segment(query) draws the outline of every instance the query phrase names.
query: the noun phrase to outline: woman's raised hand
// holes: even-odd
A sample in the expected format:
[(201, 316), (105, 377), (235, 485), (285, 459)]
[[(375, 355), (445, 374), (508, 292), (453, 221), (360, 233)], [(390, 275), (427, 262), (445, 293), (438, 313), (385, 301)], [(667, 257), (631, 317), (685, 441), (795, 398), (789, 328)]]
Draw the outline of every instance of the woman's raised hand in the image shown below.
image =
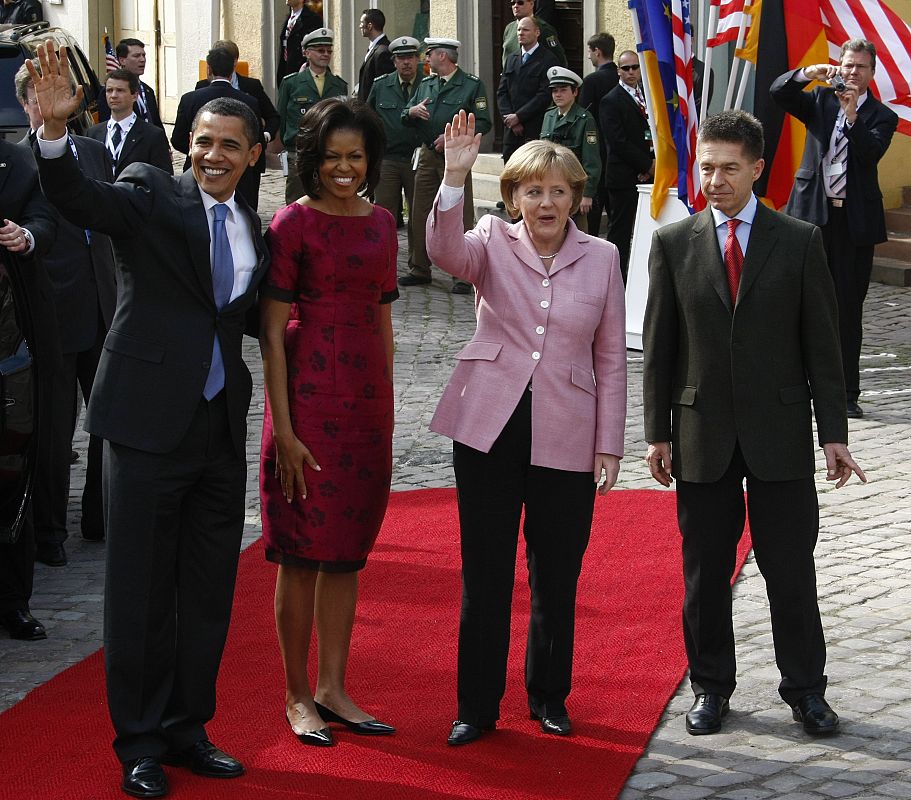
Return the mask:
[(81, 86), (77, 86), (74, 91), (70, 73), (67, 47), (61, 47), (59, 59), (54, 49), (54, 42), (50, 39), (36, 48), (40, 67), (40, 74), (30, 59), (26, 61), (26, 67), (33, 82), (38, 105), (45, 125), (45, 139), (58, 139), (65, 133), (67, 120), (76, 112), (83, 100), (83, 90)]
[[(469, 173), (478, 156), (481, 138), (481, 134), (475, 134), (475, 117), (473, 113), (466, 114), (465, 110), (460, 110), (453, 118), (452, 122), (446, 124), (444, 134), (445, 171), (444, 182), (451, 186), (459, 186), (464, 184), (464, 179)], [(446, 178), (455, 178), (457, 182), (453, 182)]]

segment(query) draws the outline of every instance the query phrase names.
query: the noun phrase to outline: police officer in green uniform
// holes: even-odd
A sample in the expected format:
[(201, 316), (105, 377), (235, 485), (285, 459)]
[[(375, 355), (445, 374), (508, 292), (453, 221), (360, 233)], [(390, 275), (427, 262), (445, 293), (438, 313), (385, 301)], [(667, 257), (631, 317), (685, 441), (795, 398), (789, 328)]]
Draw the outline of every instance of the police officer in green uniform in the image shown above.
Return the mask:
[[(431, 283), (431, 263), (426, 251), (425, 226), (435, 197), (443, 178), (445, 163), (443, 152), (443, 133), (445, 126), (460, 109), (475, 114), (477, 133), (485, 134), (492, 128), (486, 91), (481, 80), (457, 67), (459, 40), (427, 37), (425, 41), (427, 59), (433, 74), (423, 79), (402, 114), (402, 123), (417, 130), (421, 144), (418, 154), (412, 213), (414, 221), (414, 246), (409, 273), (399, 279), (399, 284), (405, 287)], [(470, 174), (465, 185), (465, 195), (463, 223), (466, 231), (475, 224)], [(456, 294), (467, 294), (471, 292), (470, 284), (456, 280), (451, 291)]]
[(418, 81), (417, 69), (420, 41), (407, 35), (393, 39), (389, 46), (395, 68), (394, 72), (377, 77), (374, 81), (366, 101), (380, 116), (386, 133), (387, 146), (382, 163), (379, 181), (374, 194), (375, 202), (397, 216), (403, 191), (409, 211), (408, 221), (409, 268), (414, 251), (413, 228), (413, 215), (414, 174), (412, 163), (415, 149), (421, 144), (417, 128), (404, 126), (401, 113), (417, 89)]
[(277, 106), (281, 119), (280, 132), (281, 140), (288, 153), (288, 172), (285, 185), (285, 201), (290, 204), (305, 194), (304, 189), (296, 168), (296, 139), (302, 114), (321, 99), (347, 96), (349, 91), (347, 82), (330, 71), (328, 66), (332, 56), (334, 35), (330, 29), (319, 28), (306, 35), (302, 42), (302, 49), (308, 63), (300, 72), (285, 77), (280, 86)]
[(587, 214), (598, 191), (602, 166), (599, 147), (598, 130), (594, 117), (575, 102), (583, 79), (567, 68), (555, 66), (548, 69), (548, 80), (555, 108), (548, 109), (544, 117), (540, 138), (564, 145), (576, 155), (588, 177), (583, 193), (583, 197), (578, 213), (573, 216), (573, 221), (580, 230), (587, 233)]
[[(533, 16), (534, 6), (534, 0), (515, 0), (511, 5), (514, 17), (513, 21), (508, 24), (504, 30), (502, 48), (502, 66), (504, 70), (509, 56), (519, 51), (519, 45), (517, 31), (518, 21), (526, 17)], [(540, 32), (539, 43), (553, 52), (560, 64), (565, 66), (567, 62), (566, 54), (560, 42), (555, 28), (540, 17), (534, 17)]]

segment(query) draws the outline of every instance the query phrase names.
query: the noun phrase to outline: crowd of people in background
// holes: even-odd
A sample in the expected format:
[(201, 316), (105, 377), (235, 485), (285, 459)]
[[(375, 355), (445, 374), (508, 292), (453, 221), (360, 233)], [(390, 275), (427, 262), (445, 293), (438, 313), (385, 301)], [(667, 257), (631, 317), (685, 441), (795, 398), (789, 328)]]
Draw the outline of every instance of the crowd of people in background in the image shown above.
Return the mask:
[[(461, 529), (463, 587), (458, 668), (458, 714), (447, 743), (465, 745), (495, 729), (504, 683), (519, 516), (524, 508), (532, 603), (525, 676), (529, 710), (545, 734), (569, 736), (575, 593), (596, 502), (618, 479), (626, 418), (625, 292), (638, 185), (654, 179), (655, 157), (637, 55), (601, 31), (586, 41), (593, 72), (583, 77), (569, 69), (546, 2), (513, 0), (496, 96), (459, 64), (460, 41), (443, 37), (388, 36), (382, 11), (364, 9), (359, 28), (369, 44), (354, 87), (331, 70), (335, 35), (303, 0), (292, 0), (279, 39), (276, 101), (256, 78), (238, 74), (239, 47), (222, 39), (206, 55), (208, 77), (181, 98), (168, 143), (153, 87), (144, 82), (145, 43), (125, 38), (115, 48), (119, 67), (106, 75), (99, 122), (83, 138), (65, 127), (82, 98), (70, 85), (67, 55), (48, 44), (16, 74), (15, 91), (30, 124), (20, 147), (0, 140), (0, 153), (14, 178), (3, 187), (0, 245), (28, 265), (41, 324), (39, 380), (51, 402), (42, 410), (39, 472), (26, 533), (1, 553), (0, 622), (14, 639), (39, 640), (47, 634), (29, 608), (34, 561), (64, 567), (70, 462), (80, 394), (90, 435), (80, 521), (83, 539), (107, 543), (105, 653), (108, 699), (126, 794), (158, 798), (169, 791), (163, 763), (221, 779), (241, 776), (244, 765), (209, 741), (204, 727), (215, 713), (215, 682), (228, 627), (244, 512), (246, 418), (253, 386), (240, 349), (244, 332), (260, 336), (267, 403), (262, 441), (260, 484), (266, 558), (277, 564), (275, 617), (285, 674), (285, 713), (291, 731), (304, 745), (333, 746), (332, 722), (360, 736), (395, 734), (347, 693), (346, 675), (359, 581), (383, 521), (392, 479), (393, 337), (391, 305), (404, 289), (432, 284), (434, 266), (452, 276), (452, 293), (477, 296), (478, 323), (439, 404), (431, 429), (452, 439)], [(839, 719), (825, 701), (825, 645), (816, 601), (813, 556), (818, 524), (810, 430), (810, 395), (830, 478), (840, 486), (861, 471), (848, 452), (846, 414), (857, 417), (860, 310), (882, 215), (858, 210), (877, 189), (875, 165), (888, 146), (897, 121), (867, 90), (876, 65), (873, 44), (853, 39), (842, 49), (840, 66), (814, 65), (780, 77), (772, 92), (785, 109), (820, 129), (809, 163), (825, 169), (810, 186), (798, 181), (789, 211), (823, 229), (765, 208), (752, 192), (764, 165), (762, 124), (745, 112), (719, 112), (700, 129), (697, 152), (708, 210), (656, 233), (650, 258), (651, 286), (645, 320), (645, 410), (649, 470), (660, 485), (676, 479), (687, 588), (683, 627), (696, 699), (685, 724), (692, 735), (718, 732), (735, 684), (729, 577), (744, 518), (742, 483), (748, 482), (754, 546), (769, 592), (783, 698), (809, 734), (832, 734)], [(501, 203), (476, 224), (471, 175), (484, 134), (502, 132)], [(268, 154), (284, 159), (286, 203), (263, 236), (256, 209)], [(28, 19), (33, 0), (4, 0), (2, 21)], [(397, 276), (398, 221), (407, 225), (407, 270)], [(843, 74), (847, 87), (803, 92), (806, 82)], [(319, 641), (317, 681), (311, 686), (307, 664), (314, 624)], [(186, 155), (182, 176), (173, 176), (171, 148)]]

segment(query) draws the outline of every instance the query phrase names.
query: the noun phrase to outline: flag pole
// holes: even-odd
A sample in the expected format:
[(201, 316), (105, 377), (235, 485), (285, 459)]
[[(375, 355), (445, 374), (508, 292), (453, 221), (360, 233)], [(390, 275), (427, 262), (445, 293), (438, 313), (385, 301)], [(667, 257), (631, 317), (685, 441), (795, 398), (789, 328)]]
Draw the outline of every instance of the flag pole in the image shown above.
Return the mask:
[(720, 7), (713, 4), (710, 7), (709, 12), (708, 29), (706, 34), (704, 50), (704, 64), (703, 87), (699, 117), (700, 121), (706, 119), (709, 96), (708, 90), (711, 85), (711, 70), (713, 58), (714, 47), (708, 47), (708, 42), (714, 38), (717, 34)]
[[(655, 111), (652, 107), (651, 96), (649, 89), (647, 70), (644, 68), (640, 68), (640, 79), (643, 85), (643, 91), (647, 110), (648, 122), (653, 143), (657, 143), (657, 133), (654, 122), (655, 116)], [(630, 0), (628, 5), (631, 15), (633, 33), (637, 46), (642, 44), (642, 36), (639, 24), (638, 14), (634, 5), (635, 0)], [(637, 50), (637, 55), (642, 62), (642, 53)]]
[[(742, 60), (735, 55), (732, 60), (731, 67), (725, 99), (724, 108), (729, 109), (733, 108), (734, 90), (739, 69), (739, 65)], [(749, 9), (752, 4), (747, 0), (744, 5), (739, 28), (738, 35), (735, 47), (735, 52), (743, 47), (745, 39), (747, 18)]]

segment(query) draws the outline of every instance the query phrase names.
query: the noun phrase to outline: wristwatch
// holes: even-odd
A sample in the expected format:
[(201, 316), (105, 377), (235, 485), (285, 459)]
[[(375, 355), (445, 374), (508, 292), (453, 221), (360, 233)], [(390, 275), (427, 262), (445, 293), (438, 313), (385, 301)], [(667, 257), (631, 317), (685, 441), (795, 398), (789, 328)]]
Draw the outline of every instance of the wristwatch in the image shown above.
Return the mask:
[(32, 235), (28, 229), (22, 228), (23, 236), (28, 244), (26, 252), (27, 253), (31, 252), (34, 248), (34, 239)]

